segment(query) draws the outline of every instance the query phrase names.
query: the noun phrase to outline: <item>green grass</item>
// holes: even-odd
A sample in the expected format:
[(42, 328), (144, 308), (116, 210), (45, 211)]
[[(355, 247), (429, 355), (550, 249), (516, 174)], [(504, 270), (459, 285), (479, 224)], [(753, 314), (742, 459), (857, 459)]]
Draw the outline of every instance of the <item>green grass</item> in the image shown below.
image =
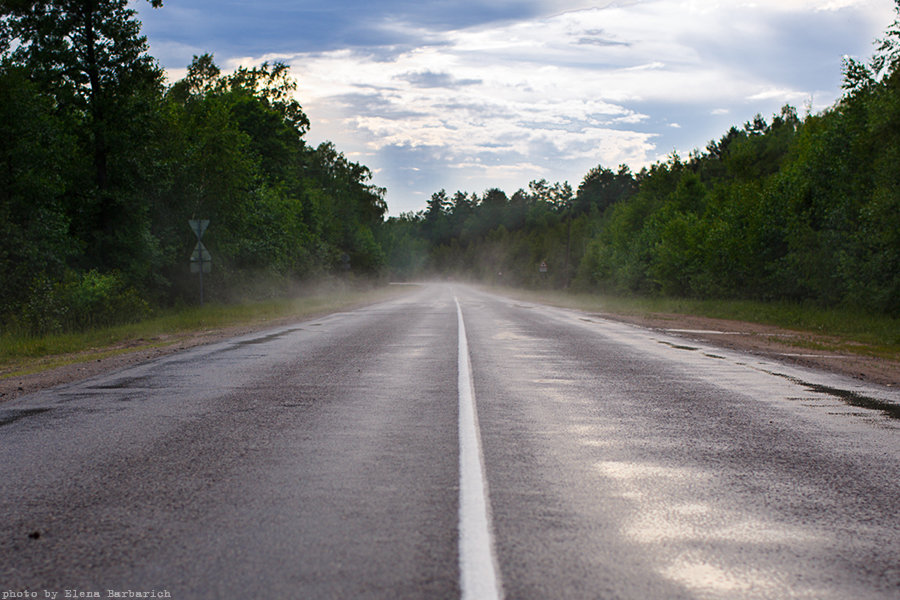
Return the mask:
[[(388, 298), (405, 292), (408, 287), (390, 286), (366, 291), (329, 291), (296, 298), (226, 305), (217, 304), (164, 311), (153, 318), (137, 323), (81, 332), (37, 337), (0, 333), (0, 379), (78, 362), (100, 359), (131, 351), (173, 345), (198, 332), (215, 331), (237, 326), (261, 326), (283, 320), (306, 318)], [(831, 338), (790, 341), (792, 345), (900, 359), (900, 319), (841, 309), (825, 309), (786, 303), (627, 297), (581, 293), (525, 290), (503, 288), (501, 293), (526, 300), (600, 313), (662, 317), (683, 314), (767, 324)]]
[(591, 312), (660, 317), (683, 314), (764, 324), (835, 338), (833, 343), (819, 341), (805, 343), (822, 347), (823, 344), (844, 351), (895, 358), (900, 357), (900, 318), (868, 313), (862, 311), (836, 308), (830, 309), (783, 302), (768, 303), (742, 300), (709, 300), (631, 297), (551, 291), (502, 290), (506, 293), (522, 298)]
[(307, 318), (385, 299), (404, 293), (408, 288), (391, 286), (362, 291), (332, 291), (312, 294), (295, 298), (224, 305), (215, 304), (162, 311), (152, 318), (135, 323), (80, 332), (37, 336), (22, 335), (8, 332), (0, 334), (0, 379), (12, 376), (35, 372), (67, 364), (99, 359), (139, 349), (157, 348), (177, 344), (186, 338), (199, 332), (213, 332), (233, 327), (248, 326), (263, 326), (284, 320)]

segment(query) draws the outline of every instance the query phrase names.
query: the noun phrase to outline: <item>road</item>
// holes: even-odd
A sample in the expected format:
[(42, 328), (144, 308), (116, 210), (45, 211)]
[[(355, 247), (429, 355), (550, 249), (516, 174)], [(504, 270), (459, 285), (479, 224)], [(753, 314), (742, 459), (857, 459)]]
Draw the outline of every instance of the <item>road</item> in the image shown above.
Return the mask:
[(213, 344), (0, 404), (0, 597), (109, 596), (109, 592), (175, 598), (462, 598), (558, 599), (797, 598), (824, 600), (900, 598), (900, 393), (882, 388), (576, 312), (501, 298), (463, 285), (433, 284), (382, 304)]

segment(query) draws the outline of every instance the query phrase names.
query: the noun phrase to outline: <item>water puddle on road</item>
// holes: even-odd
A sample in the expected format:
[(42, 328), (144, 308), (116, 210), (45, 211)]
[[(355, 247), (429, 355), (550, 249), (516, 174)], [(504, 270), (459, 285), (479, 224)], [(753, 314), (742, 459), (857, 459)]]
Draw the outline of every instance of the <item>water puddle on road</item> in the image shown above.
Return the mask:
[[(900, 405), (878, 399), (849, 390), (811, 383), (792, 376), (775, 372), (765, 371), (769, 374), (780, 377), (806, 388), (810, 391), (830, 396), (838, 399), (850, 406), (879, 411), (884, 415), (892, 419), (900, 419)], [(855, 413), (845, 413), (849, 415)]]
[(299, 327), (297, 328), (293, 328), (256, 338), (235, 343), (234, 347), (240, 347), (248, 345), (260, 344), (275, 340), (295, 332), (303, 330)]
[(672, 333), (706, 335), (748, 335), (748, 334), (739, 332), (714, 330), (694, 329), (686, 329), (669, 328), (663, 330)]
[(667, 341), (658, 340), (659, 343), (670, 347), (676, 349), (692, 351), (697, 351), (701, 348), (695, 347), (675, 344)]
[[(145, 389), (153, 389), (153, 386), (147, 383), (152, 379), (149, 375), (143, 375), (141, 376), (120, 378), (109, 383), (91, 386), (87, 389), (96, 390), (109, 390), (132, 389), (138, 388)], [(140, 385), (142, 384), (147, 384), (149, 385)]]

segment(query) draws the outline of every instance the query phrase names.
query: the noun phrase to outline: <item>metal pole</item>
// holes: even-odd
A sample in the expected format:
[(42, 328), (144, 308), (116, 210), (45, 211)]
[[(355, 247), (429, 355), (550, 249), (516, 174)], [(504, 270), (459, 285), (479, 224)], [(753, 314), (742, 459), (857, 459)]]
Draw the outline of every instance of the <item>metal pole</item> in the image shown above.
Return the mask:
[(570, 260), (570, 253), (571, 231), (571, 215), (567, 215), (567, 233), (565, 261), (564, 284), (564, 288), (568, 290), (570, 278), (569, 276)]

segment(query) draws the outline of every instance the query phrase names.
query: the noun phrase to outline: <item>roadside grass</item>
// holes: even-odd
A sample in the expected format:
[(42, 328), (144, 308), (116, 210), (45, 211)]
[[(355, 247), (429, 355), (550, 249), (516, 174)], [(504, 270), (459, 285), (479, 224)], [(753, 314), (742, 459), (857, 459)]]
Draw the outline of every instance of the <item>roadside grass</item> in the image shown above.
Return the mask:
[[(199, 333), (213, 333), (230, 328), (273, 326), (279, 322), (302, 319), (379, 301), (405, 293), (409, 288), (402, 286), (384, 286), (366, 290), (328, 290), (294, 298), (230, 304), (212, 304), (161, 311), (152, 318), (135, 323), (74, 333), (37, 336), (0, 332), (0, 379), (37, 372), (68, 364), (90, 361), (135, 351), (176, 345)], [(678, 315), (689, 315), (770, 325), (810, 334), (795, 338), (772, 338), (775, 342), (802, 348), (848, 353), (900, 360), (900, 318), (842, 309), (829, 309), (785, 303), (633, 297), (541, 290), (493, 288), (499, 292), (514, 298), (598, 313), (676, 319)]]
[(138, 350), (164, 347), (174, 345), (197, 333), (210, 333), (235, 327), (262, 327), (284, 321), (308, 318), (386, 299), (405, 293), (408, 288), (396, 286), (384, 286), (367, 290), (344, 290), (319, 292), (294, 298), (249, 302), (237, 304), (208, 304), (201, 307), (175, 308), (159, 311), (155, 317), (133, 323), (78, 332), (33, 336), (9, 332), (0, 332), (0, 379), (37, 372), (68, 364), (101, 359)]
[(688, 315), (769, 325), (810, 334), (815, 339), (778, 340), (788, 345), (882, 357), (896, 360), (900, 359), (900, 318), (867, 313), (863, 311), (837, 308), (830, 309), (785, 302), (768, 303), (742, 300), (699, 300), (695, 299), (631, 297), (558, 291), (526, 291), (503, 288), (503, 293), (523, 299), (593, 312), (658, 318), (665, 319), (673, 315)]

